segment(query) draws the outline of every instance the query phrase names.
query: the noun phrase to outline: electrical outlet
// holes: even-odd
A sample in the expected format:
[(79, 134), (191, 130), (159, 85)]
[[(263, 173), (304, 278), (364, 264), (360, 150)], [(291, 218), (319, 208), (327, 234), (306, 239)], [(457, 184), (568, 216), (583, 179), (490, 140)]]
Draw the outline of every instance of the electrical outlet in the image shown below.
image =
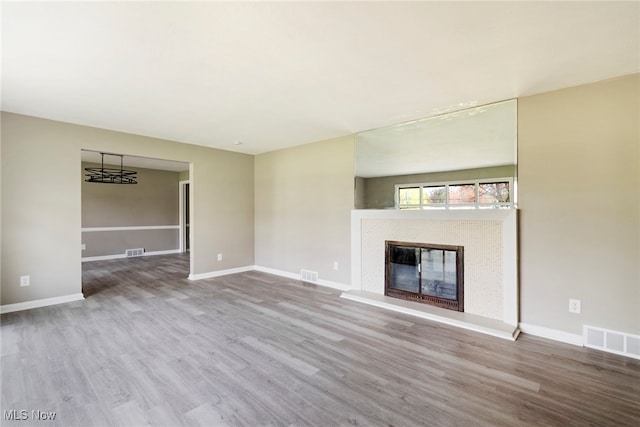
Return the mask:
[(81, 250), (86, 250), (86, 244), (82, 243), (84, 244), (81, 244)]
[(339, 270), (339, 265), (337, 261), (334, 261), (333, 265), (333, 269), (335, 270)]
[(217, 256), (217, 261), (221, 261), (223, 260), (223, 256), (222, 253), (219, 253)]
[(30, 276), (28, 275), (23, 275), (25, 276), (20, 276), (20, 285), (21, 287), (30, 286)]
[(581, 301), (576, 299), (570, 299), (569, 302), (569, 312), (571, 313), (580, 314), (581, 312)]

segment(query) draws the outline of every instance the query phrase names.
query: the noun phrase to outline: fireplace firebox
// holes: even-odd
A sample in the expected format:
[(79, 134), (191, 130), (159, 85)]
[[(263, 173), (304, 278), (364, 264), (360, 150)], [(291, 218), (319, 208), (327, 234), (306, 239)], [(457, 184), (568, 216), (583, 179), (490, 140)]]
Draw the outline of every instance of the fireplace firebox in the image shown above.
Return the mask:
[(456, 246), (436, 244), (386, 241), (385, 264), (385, 295), (419, 302), (457, 311), (464, 311), (464, 287), (463, 246)]

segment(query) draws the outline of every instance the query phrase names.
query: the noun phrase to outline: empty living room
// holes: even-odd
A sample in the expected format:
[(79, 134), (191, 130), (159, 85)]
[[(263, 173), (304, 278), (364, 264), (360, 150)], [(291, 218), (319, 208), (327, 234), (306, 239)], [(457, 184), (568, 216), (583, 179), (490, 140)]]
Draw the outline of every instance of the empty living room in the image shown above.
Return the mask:
[(640, 1), (362, 2), (343, 1), (57, 2), (3, 1), (0, 5), (2, 52), (0, 136), (0, 425), (11, 426), (640, 426)]

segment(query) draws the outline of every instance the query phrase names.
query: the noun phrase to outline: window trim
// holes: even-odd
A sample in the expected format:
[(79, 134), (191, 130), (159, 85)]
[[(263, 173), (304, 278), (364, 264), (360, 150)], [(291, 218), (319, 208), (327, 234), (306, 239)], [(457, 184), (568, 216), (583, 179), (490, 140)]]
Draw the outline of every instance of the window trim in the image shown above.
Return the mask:
[[(467, 209), (514, 208), (515, 190), (513, 177), (502, 177), (498, 178), (491, 178), (471, 180), (462, 180), (435, 182), (430, 182), (399, 184), (395, 185), (394, 199), (395, 209), (400, 210), (444, 209), (446, 210), (455, 209)], [(480, 184), (495, 183), (501, 183), (508, 182), (509, 186), (509, 202), (483, 203), (479, 202), (479, 188)], [(462, 185), (474, 184), (475, 188), (475, 203), (467, 203), (451, 204), (449, 201), (449, 186)], [(427, 204), (423, 202), (423, 189), (426, 187), (441, 187), (445, 186), (445, 202)], [(412, 204), (400, 205), (399, 191), (406, 188), (419, 188), (419, 204)]]

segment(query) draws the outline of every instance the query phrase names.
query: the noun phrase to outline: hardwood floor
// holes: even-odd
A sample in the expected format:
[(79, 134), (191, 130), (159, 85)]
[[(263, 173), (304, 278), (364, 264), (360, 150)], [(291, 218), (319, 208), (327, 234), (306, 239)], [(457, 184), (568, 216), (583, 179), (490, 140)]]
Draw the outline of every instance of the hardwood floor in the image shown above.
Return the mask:
[[(2, 315), (2, 425), (111, 426), (165, 425), (302, 426), (467, 426), (568, 425), (640, 426), (640, 361), (523, 335), (514, 343), (340, 299), (338, 292), (255, 271), (199, 281), (187, 281), (188, 258), (181, 256), (159, 256), (85, 263), (83, 277), (86, 300), (61, 305)], [(34, 421), (37, 411), (57, 413), (54, 421)], [(29, 417), (24, 421), (6, 421), (10, 415)]]

